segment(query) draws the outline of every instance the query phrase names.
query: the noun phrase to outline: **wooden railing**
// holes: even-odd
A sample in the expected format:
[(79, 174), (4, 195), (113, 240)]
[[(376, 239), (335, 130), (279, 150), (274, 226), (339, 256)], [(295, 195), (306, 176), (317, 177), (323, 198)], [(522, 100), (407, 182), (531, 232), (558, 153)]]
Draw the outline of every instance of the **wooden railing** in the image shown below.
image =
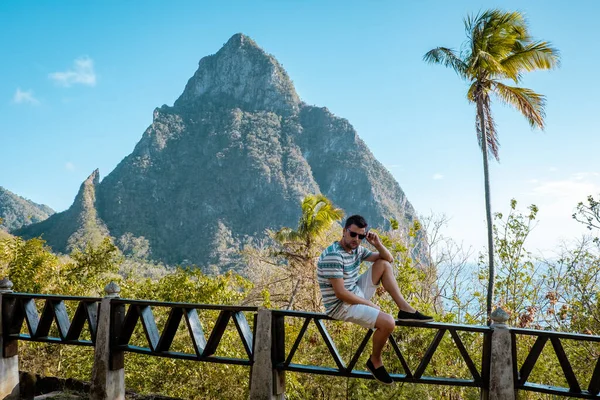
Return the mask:
[[(123, 359), (123, 352), (131, 352), (144, 354), (152, 356), (250, 366), (253, 362), (253, 334), (243, 312), (257, 313), (257, 307), (251, 307), (216, 305), (164, 302), (141, 300), (113, 299), (111, 303), (111, 337), (113, 341), (111, 349), (113, 359)], [(218, 357), (214, 355), (226, 329), (232, 319), (244, 348), (247, 358)], [(184, 319), (194, 352), (190, 353), (171, 351), (170, 349), (182, 319)], [(198, 310), (218, 310), (219, 314), (210, 335), (207, 340), (198, 314)], [(139, 322), (144, 330), (147, 346), (143, 347), (130, 344), (134, 330)], [(161, 333), (158, 329), (152, 309), (163, 308), (168, 310), (168, 318)], [(122, 368), (122, 360), (119, 365), (113, 364), (113, 368)]]
[[(477, 326), (435, 323), (397, 322), (396, 325), (417, 327), (435, 331), (435, 335), (416, 368), (411, 370), (393, 334), (389, 339), (390, 344), (394, 350), (394, 354), (404, 370), (404, 374), (390, 374), (394, 381), (402, 382), (473, 387), (487, 389), (491, 330), (488, 326)], [(372, 379), (371, 374), (366, 371), (354, 369), (359, 359), (362, 355), (374, 331), (367, 329), (364, 337), (346, 364), (342, 358), (324, 323), (332, 318), (320, 313), (315, 313), (292, 311), (272, 310), (275, 343), (273, 351), (274, 368), (280, 371), (289, 371), (347, 377)], [(449, 334), (471, 374), (471, 379), (463, 379), (448, 377), (425, 376), (424, 373), (446, 332)], [(336, 364), (337, 368), (291, 363), (298, 348), (311, 322), (315, 324), (325, 345)], [(482, 363), (478, 369), (457, 332), (478, 332), (484, 336), (481, 341), (484, 345), (480, 347)], [(289, 352), (285, 352), (286, 345), (285, 318), (302, 320), (302, 326)]]
[[(596, 336), (525, 329), (511, 328), (514, 378), (516, 389), (572, 397), (592, 399), (598, 399), (600, 390), (600, 359), (596, 358), (589, 366), (593, 368), (593, 372), (587, 383), (586, 388), (582, 388), (563, 345), (565, 343), (573, 344), (579, 342), (580, 344), (587, 343), (600, 343), (600, 336)], [(532, 372), (537, 364), (542, 353), (549, 341), (552, 346), (552, 351), (557, 358), (563, 375), (569, 387), (563, 387), (537, 383), (529, 381)], [(525, 359), (520, 368), (518, 368), (518, 344), (519, 340), (517, 335), (524, 337), (535, 338), (535, 341), (528, 351)]]
[[(2, 295), (3, 349), (3, 357), (9, 357), (17, 354), (17, 344), (19, 340), (86, 346), (94, 346), (97, 328), (98, 305), (101, 298), (47, 295), (20, 293), (7, 293)], [(76, 310), (71, 320), (68, 315), (66, 303), (77, 303)], [(86, 324), (90, 334), (90, 339), (81, 339), (83, 329)], [(43, 301), (41, 316), (38, 312), (36, 301)], [(54, 322), (58, 335), (52, 335), (51, 330)], [(28, 333), (21, 333), (24, 322)]]
[[(126, 353), (199, 361), (250, 366), (250, 398), (284, 398), (285, 371), (372, 380), (370, 373), (356, 367), (374, 332), (368, 329), (355, 348), (343, 358), (327, 328), (330, 318), (321, 313), (260, 309), (252, 307), (214, 305), (123, 299), (118, 297), (118, 287), (113, 284), (106, 287), (107, 296), (102, 298), (13, 293), (9, 280), (1, 280), (0, 285), (1, 328), (0, 339), (3, 354), (0, 363), (0, 399), (18, 395), (18, 341), (29, 341), (94, 347), (94, 361), (91, 399), (124, 399), (124, 359)], [(575, 374), (568, 353), (563, 346), (564, 342), (599, 343), (600, 337), (594, 336), (511, 328), (506, 326), (502, 318), (493, 316), (494, 322), (490, 327), (439, 323), (404, 322), (397, 325), (432, 331), (433, 337), (415, 368), (410, 368), (405, 354), (394, 336), (389, 337), (394, 360), (386, 360), (400, 365), (404, 373), (391, 373), (394, 381), (421, 384), (446, 385), (479, 388), (482, 398), (514, 399), (516, 390), (533, 391), (562, 396), (600, 399), (600, 364), (596, 355), (589, 367), (590, 376), (584, 389)], [(468, 369), (469, 379), (424, 374), (444, 337), (449, 337)], [(311, 327), (317, 331), (321, 341), (321, 349), (325, 348), (334, 361), (335, 367), (307, 364), (295, 361), (300, 346)], [(551, 342), (562, 371), (555, 380), (565, 380), (567, 385), (530, 382), (532, 373), (547, 342)], [(227, 357), (215, 355), (222, 346), (222, 339), (226, 331), (233, 335), (234, 329), (243, 346), (234, 350), (240, 357)], [(189, 351), (174, 350), (172, 346), (177, 335), (182, 335), (182, 323), (191, 346)], [(464, 332), (477, 336), (478, 347), (465, 346)], [(216, 317), (208, 335), (201, 321), (208, 320), (208, 314)], [(139, 336), (133, 341), (135, 330), (143, 330), (142, 344)], [(159, 330), (155, 313), (159, 311), (162, 319)], [(524, 338), (533, 342), (530, 348), (523, 346)]]

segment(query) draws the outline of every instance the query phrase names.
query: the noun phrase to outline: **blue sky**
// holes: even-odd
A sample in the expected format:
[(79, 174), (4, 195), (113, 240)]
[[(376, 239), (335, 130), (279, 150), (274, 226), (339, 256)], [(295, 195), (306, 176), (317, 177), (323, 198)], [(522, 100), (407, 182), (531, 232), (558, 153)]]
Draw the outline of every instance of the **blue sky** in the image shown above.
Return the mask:
[(492, 210), (506, 212), (511, 198), (517, 198), (522, 209), (533, 202), (540, 208), (539, 223), (532, 236), (529, 249), (552, 250), (561, 238), (571, 239), (585, 232), (571, 217), (574, 207), (588, 195), (600, 193), (598, 116), (600, 112), (598, 68), (600, 58), (596, 17), (600, 1), (519, 1), (285, 1), (267, 1), (102, 1), (92, 2), (70, 1), (0, 1), (0, 46), (5, 54), (0, 69), (0, 185), (22, 196), (60, 211), (69, 207), (82, 181), (97, 167), (104, 178), (132, 150), (152, 120), (152, 110), (164, 104), (172, 105), (197, 67), (200, 57), (215, 53), (237, 31), (248, 35), (283, 64), (302, 99), (309, 104), (327, 107), (337, 115), (348, 119), (377, 158), (390, 170), (420, 214), (444, 214), (451, 219), (445, 233), (479, 252), (486, 240), (482, 164), (474, 130), (474, 109), (465, 99), (466, 85), (450, 70), (422, 62), (423, 53), (436, 46), (459, 47), (464, 39), (463, 16), (497, 6), (526, 13), (534, 37), (550, 41), (562, 52), (561, 69), (530, 73), (522, 84), (547, 96), (546, 131), (533, 131), (518, 113), (497, 102), (493, 105), (500, 136), (500, 163), (491, 162)]

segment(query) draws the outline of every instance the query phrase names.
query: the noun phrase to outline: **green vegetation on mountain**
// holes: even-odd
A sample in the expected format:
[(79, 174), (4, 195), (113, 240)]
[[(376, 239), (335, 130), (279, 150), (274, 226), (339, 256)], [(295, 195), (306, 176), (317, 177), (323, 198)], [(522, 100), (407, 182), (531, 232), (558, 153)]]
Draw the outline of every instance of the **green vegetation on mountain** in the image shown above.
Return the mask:
[(48, 206), (38, 204), (17, 195), (0, 186), (0, 231), (9, 231), (40, 222), (46, 219), (55, 212)]

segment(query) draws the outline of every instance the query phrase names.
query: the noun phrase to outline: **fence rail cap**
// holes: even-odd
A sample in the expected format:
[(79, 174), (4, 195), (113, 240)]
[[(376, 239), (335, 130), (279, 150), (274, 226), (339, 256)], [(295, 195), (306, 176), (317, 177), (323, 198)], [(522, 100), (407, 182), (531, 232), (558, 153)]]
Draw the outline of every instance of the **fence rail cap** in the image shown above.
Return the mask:
[(499, 325), (505, 325), (509, 318), (510, 318), (510, 314), (506, 312), (503, 308), (499, 307), (498, 307), (492, 312), (490, 317), (494, 324)]
[(104, 288), (105, 294), (106, 292), (106, 297), (120, 297), (119, 292), (120, 294), (120, 287), (113, 281), (112, 281)]
[(2, 278), (4, 279), (0, 280), (0, 293), (11, 293), (13, 292), (12, 287), (13, 287), (13, 283), (8, 279), (10, 278)]

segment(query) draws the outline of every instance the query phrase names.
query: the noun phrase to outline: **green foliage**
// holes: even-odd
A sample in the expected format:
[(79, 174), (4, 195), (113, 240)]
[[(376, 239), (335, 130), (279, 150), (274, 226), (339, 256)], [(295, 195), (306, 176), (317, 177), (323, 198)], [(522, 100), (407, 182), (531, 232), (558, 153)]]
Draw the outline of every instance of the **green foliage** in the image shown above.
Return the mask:
[[(494, 304), (501, 307), (511, 315), (508, 323), (513, 326), (528, 327), (534, 320), (542, 288), (541, 278), (537, 273), (536, 263), (530, 252), (526, 250), (525, 243), (534, 226), (538, 211), (537, 206), (533, 205), (529, 206), (527, 216), (517, 211), (517, 201), (512, 199), (510, 205), (510, 212), (506, 217), (501, 213), (495, 213), (496, 222), (493, 227), (496, 256), (495, 262), (497, 266), (496, 285)], [(480, 277), (483, 281), (487, 281), (486, 273), (488, 270), (484, 255), (480, 255)]]
[(61, 265), (57, 256), (53, 254), (46, 248), (43, 240), (37, 238), (26, 241), (17, 237), (0, 240), (0, 267), (2, 275), (8, 277), (19, 291), (35, 293), (42, 293), (58, 289), (59, 278), (58, 277)]
[[(496, 263), (499, 267), (495, 303), (512, 313), (508, 324), (512, 326), (592, 334), (600, 332), (600, 262), (600, 253), (596, 243), (588, 238), (579, 241), (574, 248), (569, 245), (556, 249), (557, 257), (552, 259), (538, 259), (526, 250), (526, 241), (534, 226), (539, 209), (532, 204), (526, 213), (517, 212), (517, 201), (512, 200), (509, 215), (496, 214), (494, 230), (495, 245), (497, 250)], [(595, 343), (567, 340), (562, 340), (566, 354), (580, 383), (589, 382), (594, 364), (600, 349)], [(568, 387), (552, 346), (547, 342), (528, 381), (546, 385)], [(536, 338), (528, 335), (517, 335), (517, 369), (522, 365)], [(484, 262), (480, 262), (480, 279), (485, 283), (487, 269)], [(520, 393), (522, 399), (538, 399), (537, 395), (532, 393)], [(475, 293), (482, 308), (485, 299), (480, 293)]]
[(67, 267), (64, 272), (68, 282), (78, 282), (78, 286), (83, 286), (84, 288), (101, 287), (103, 283), (108, 283), (106, 278), (114, 278), (123, 260), (123, 258), (117, 247), (113, 244), (110, 238), (106, 237), (96, 246), (88, 244), (83, 251), (78, 249), (71, 252), (71, 258), (76, 262), (67, 264)]
[[(579, 222), (585, 224), (587, 228), (591, 231), (596, 230), (600, 230), (600, 202), (591, 195), (587, 197), (587, 203), (582, 202), (578, 203), (576, 213), (573, 214), (573, 218)], [(598, 244), (600, 244), (600, 237), (596, 236), (593, 240)]]
[(238, 275), (231, 273), (212, 277), (203, 273), (200, 269), (187, 267), (177, 267), (172, 272), (158, 280), (131, 278), (123, 282), (121, 289), (121, 297), (135, 298), (173, 302), (180, 302), (210, 304), (239, 304), (252, 285), (245, 279)]

